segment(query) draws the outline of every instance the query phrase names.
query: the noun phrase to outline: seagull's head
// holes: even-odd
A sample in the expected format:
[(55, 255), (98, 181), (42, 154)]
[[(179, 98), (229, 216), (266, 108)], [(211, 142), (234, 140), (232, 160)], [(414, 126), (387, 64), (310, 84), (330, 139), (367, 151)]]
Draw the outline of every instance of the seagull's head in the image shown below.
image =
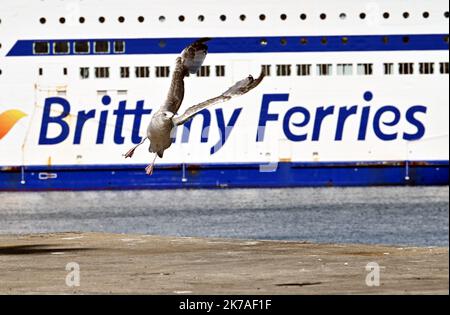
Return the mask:
[(169, 111), (164, 111), (162, 114), (163, 119), (166, 120), (171, 120), (173, 118), (175, 114)]

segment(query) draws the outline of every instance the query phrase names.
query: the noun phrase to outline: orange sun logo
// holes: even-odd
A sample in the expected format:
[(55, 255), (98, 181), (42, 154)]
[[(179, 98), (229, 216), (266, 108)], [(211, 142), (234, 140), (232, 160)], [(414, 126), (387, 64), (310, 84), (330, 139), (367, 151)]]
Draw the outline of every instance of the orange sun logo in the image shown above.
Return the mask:
[(0, 140), (9, 132), (20, 119), (26, 116), (27, 115), (23, 112), (19, 110), (9, 110), (0, 114)]

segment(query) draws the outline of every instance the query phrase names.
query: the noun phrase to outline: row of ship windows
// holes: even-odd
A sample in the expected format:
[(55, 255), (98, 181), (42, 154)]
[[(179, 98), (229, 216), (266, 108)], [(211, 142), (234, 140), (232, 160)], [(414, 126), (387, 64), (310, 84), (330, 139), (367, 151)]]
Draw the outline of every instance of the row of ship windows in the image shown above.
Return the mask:
[[(150, 66), (138, 66), (134, 68), (134, 76), (137, 78), (150, 78)], [(94, 67), (94, 72), (95, 78), (110, 78), (110, 67)], [(156, 66), (155, 69), (155, 76), (159, 78), (165, 78), (170, 76), (170, 66)], [(202, 66), (196, 74), (199, 77), (207, 77), (211, 76), (211, 71), (210, 66)], [(90, 67), (79, 67), (79, 74), (81, 79), (90, 79)], [(130, 67), (120, 67), (119, 72), (121, 78), (130, 78), (132, 73)], [(215, 73), (216, 77), (225, 77), (225, 65), (215, 65)], [(39, 68), (39, 76), (43, 76), (44, 72), (43, 68)], [(68, 72), (67, 68), (63, 68), (63, 74), (68, 76)]]
[[(338, 15), (339, 19), (344, 20), (348, 18), (348, 13), (343, 12)], [(269, 17), (265, 14), (259, 14), (258, 19), (261, 21), (266, 21)], [(402, 13), (402, 18), (407, 19), (411, 17), (411, 12), (406, 11)], [(218, 16), (218, 19), (223, 22), (227, 21), (229, 17), (224, 14)], [(305, 13), (302, 13), (297, 17), (301, 20), (307, 20), (309, 16)], [(200, 22), (204, 22), (206, 19), (205, 15), (199, 14), (196, 19)], [(389, 19), (391, 16), (391, 12), (383, 12), (381, 16), (385, 19)], [(288, 18), (288, 15), (284, 13), (279, 15), (279, 19), (285, 22)], [(325, 20), (329, 17), (326, 13), (322, 13), (317, 16), (321, 20)], [(185, 22), (187, 19), (185, 15), (178, 15), (178, 22)], [(369, 14), (362, 12), (358, 15), (361, 20), (366, 19)], [(127, 19), (123, 16), (119, 16), (116, 20), (120, 23), (124, 23)], [(422, 12), (422, 17), (425, 19), (429, 18), (431, 14), (427, 11)], [(106, 19), (103, 15), (97, 18), (99, 23), (105, 23)], [(247, 20), (248, 16), (244, 14), (239, 15), (239, 20), (243, 21)], [(138, 22), (141, 23), (145, 22), (145, 16), (140, 16), (136, 18)], [(66, 24), (66, 17), (59, 17), (59, 24)], [(166, 16), (162, 15), (158, 17), (159, 22), (164, 22), (167, 20)], [(78, 20), (80, 24), (84, 24), (86, 21), (86, 17), (79, 17)], [(38, 20), (42, 24), (46, 24), (48, 18), (42, 17)], [(445, 18), (449, 18), (449, 13), (450, 12), (446, 11), (442, 14)]]
[[(38, 55), (49, 55), (52, 48), (53, 54), (69, 54), (72, 52), (75, 54), (90, 54), (92, 52), (96, 54), (107, 54), (113, 52), (113, 53), (122, 54), (126, 52), (126, 46), (125, 41), (121, 40), (107, 41), (109, 40), (99, 40), (91, 42), (86, 40), (87, 41), (76, 41), (72, 42), (66, 41), (56, 41), (52, 43), (45, 41), (33, 42), (33, 54)], [(309, 41), (307, 36), (299, 39), (299, 44), (303, 45), (307, 45)], [(349, 43), (349, 38), (344, 35), (341, 39), (341, 43), (345, 45)], [(321, 37), (321, 45), (328, 45), (328, 37)], [(402, 40), (404, 44), (408, 44), (410, 41), (410, 36), (403, 36)], [(280, 38), (280, 45), (284, 46), (288, 44), (288, 40), (285, 38)], [(263, 38), (259, 41), (261, 46), (267, 46), (268, 43), (267, 39)], [(389, 36), (385, 36), (380, 39), (385, 44), (389, 44)], [(167, 45), (164, 40), (159, 41), (159, 48), (163, 48)], [(445, 43), (449, 43), (449, 36), (447, 35), (442, 38)]]
[[(410, 75), (414, 74), (414, 63), (408, 62), (401, 62), (403, 63), (398, 63), (396, 67), (394, 63), (383, 63), (383, 75), (392, 75), (396, 73), (403, 75)], [(374, 63), (358, 63), (356, 66), (356, 75), (374, 75)], [(340, 64), (336, 64), (336, 75), (342, 76), (343, 75), (354, 75), (354, 65), (350, 63), (344, 63)], [(333, 75), (333, 64), (316, 64), (316, 76), (329, 76)], [(418, 70), (420, 74), (435, 74), (435, 62), (420, 62)], [(297, 76), (312, 76), (312, 64), (296, 64), (296, 72)], [(292, 65), (288, 64), (276, 65), (276, 76), (292, 76)], [(439, 73), (444, 74), (449, 74), (449, 62), (439, 62)], [(271, 65), (261, 65), (266, 76), (271, 76)], [(397, 73), (395, 70), (397, 68)]]
[[(348, 63), (334, 64), (316, 64), (316, 76), (330, 76), (334, 74), (333, 69), (336, 65), (336, 75), (341, 76), (345, 76), (354, 75), (354, 64)], [(401, 75), (411, 75), (415, 73), (415, 64), (410, 62), (395, 63), (383, 63), (383, 75), (392, 75), (397, 73)], [(374, 63), (358, 63), (356, 66), (356, 75), (374, 75)], [(289, 64), (280, 64), (275, 66), (275, 75), (282, 77), (291, 76), (293, 65)], [(419, 62), (418, 73), (423, 74), (434, 74), (436, 66), (435, 62)], [(313, 64), (297, 64), (295, 67), (297, 76), (311, 76)], [(139, 78), (150, 78), (150, 66), (138, 66), (134, 68), (134, 77)], [(94, 74), (95, 78), (110, 78), (110, 67), (94, 67)], [(170, 76), (170, 66), (156, 66), (154, 75), (158, 78), (165, 78)], [(199, 77), (211, 77), (211, 66), (202, 66), (196, 74)], [(120, 67), (119, 72), (120, 78), (130, 78), (132, 73), (131, 67)], [(80, 67), (79, 74), (81, 79), (90, 79), (90, 67)], [(439, 62), (438, 66), (440, 74), (449, 74), (449, 62)], [(224, 65), (215, 65), (215, 77), (224, 77), (226, 74)], [(262, 70), (267, 77), (273, 75), (272, 70), (272, 65), (262, 65)], [(39, 76), (43, 75), (43, 68), (39, 68)], [(68, 71), (65, 67), (62, 74), (68, 75)]]
[[(91, 51), (91, 42), (88, 41), (77, 41), (73, 42), (65, 41), (57, 41), (53, 42), (52, 49), (53, 54), (71, 54), (71, 46), (72, 50), (75, 54), (89, 54)], [(112, 42), (105, 40), (92, 41), (93, 50), (92, 51), (97, 54), (107, 54), (111, 52), (111, 47), (114, 53), (125, 53), (125, 41), (119, 40), (112, 41)], [(39, 42), (33, 42), (33, 54), (38, 55), (46, 55), (50, 54), (50, 43), (45, 41)]]

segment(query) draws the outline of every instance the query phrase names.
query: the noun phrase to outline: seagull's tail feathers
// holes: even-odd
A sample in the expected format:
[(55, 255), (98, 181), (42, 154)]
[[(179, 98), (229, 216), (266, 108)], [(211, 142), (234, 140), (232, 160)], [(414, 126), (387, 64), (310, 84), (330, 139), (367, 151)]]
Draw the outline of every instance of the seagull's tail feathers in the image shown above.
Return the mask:
[(189, 73), (194, 74), (199, 70), (203, 63), (207, 55), (208, 47), (205, 43), (211, 39), (209, 38), (201, 38), (190, 45), (184, 49), (181, 55), (184, 67)]

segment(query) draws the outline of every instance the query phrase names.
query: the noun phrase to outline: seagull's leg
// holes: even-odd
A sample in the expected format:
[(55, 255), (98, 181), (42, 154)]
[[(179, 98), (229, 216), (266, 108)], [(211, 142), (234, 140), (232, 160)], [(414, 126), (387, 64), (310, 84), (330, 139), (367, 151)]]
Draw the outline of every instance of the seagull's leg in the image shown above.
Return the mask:
[(157, 153), (155, 153), (152, 163), (145, 168), (146, 174), (148, 175), (152, 175), (153, 173), (154, 164), (157, 157)]
[(131, 158), (133, 156), (134, 152), (138, 146), (139, 146), (144, 143), (147, 138), (146, 136), (142, 141), (131, 149), (125, 154), (122, 155), (126, 157), (124, 158)]

